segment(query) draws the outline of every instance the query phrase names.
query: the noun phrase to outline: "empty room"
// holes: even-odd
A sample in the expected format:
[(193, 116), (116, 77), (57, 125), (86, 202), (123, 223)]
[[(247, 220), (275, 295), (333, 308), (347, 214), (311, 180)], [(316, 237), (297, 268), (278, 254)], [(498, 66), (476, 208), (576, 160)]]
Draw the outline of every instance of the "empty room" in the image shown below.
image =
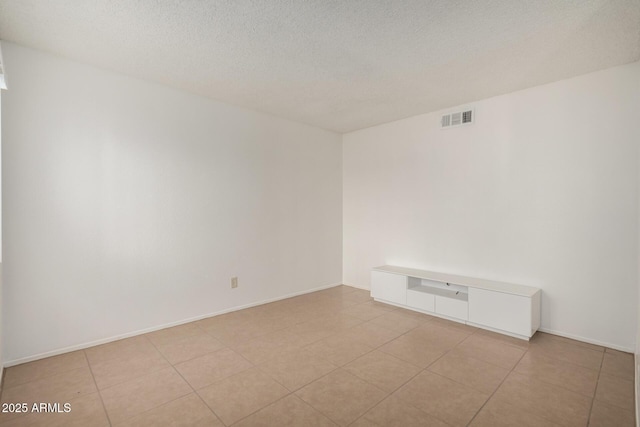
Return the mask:
[(0, 221), (0, 426), (235, 426), (435, 426), (440, 427), (637, 426), (638, 359), (640, 347), (640, 0), (434, 1), (62, 0), (0, 0)]

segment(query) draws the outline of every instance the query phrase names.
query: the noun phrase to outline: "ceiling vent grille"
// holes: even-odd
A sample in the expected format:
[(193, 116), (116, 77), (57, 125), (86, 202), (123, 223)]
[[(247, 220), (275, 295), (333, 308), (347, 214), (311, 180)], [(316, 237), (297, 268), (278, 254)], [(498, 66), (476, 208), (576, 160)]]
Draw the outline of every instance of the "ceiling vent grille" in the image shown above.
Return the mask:
[(441, 117), (441, 128), (445, 129), (462, 125), (472, 124), (474, 120), (475, 116), (473, 109), (470, 109), (462, 111), (446, 114)]

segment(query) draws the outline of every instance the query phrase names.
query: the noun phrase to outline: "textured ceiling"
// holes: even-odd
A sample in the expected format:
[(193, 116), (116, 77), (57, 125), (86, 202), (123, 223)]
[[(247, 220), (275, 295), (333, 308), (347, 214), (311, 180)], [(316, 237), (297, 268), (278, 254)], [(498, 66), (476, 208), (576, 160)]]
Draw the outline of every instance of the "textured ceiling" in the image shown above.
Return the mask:
[(231, 103), (339, 132), (350, 131), (422, 113), (429, 112), (629, 62), (640, 60), (640, 0), (492, 0), (476, 1), (444, 0), (299, 0), (0, 0), (0, 39), (6, 40)]

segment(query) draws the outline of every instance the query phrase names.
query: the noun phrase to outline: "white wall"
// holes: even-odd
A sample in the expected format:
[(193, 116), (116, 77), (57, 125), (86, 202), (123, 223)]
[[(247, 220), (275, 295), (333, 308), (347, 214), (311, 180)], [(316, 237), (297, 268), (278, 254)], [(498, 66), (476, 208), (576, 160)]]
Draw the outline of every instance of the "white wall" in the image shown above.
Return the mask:
[(636, 341), (638, 300), (638, 158), (640, 95), (637, 80), (640, 73), (640, 62), (469, 104), (476, 108), (476, 124), (447, 130), (439, 129), (440, 113), (427, 114), (351, 133), (343, 136), (343, 282), (368, 287), (371, 267), (390, 264), (441, 271), (542, 287), (542, 328), (548, 331), (633, 351)]
[[(4, 232), (4, 315), (5, 361), (10, 363), (37, 355), (319, 287), (341, 283), (341, 138), (338, 134), (229, 106), (168, 88), (89, 67), (10, 44), (3, 44), (5, 68), (11, 87), (2, 97)], [(230, 277), (239, 276), (239, 288), (231, 290)]]
[[(636, 342), (634, 360), (635, 358), (635, 397), (636, 403), (635, 407), (636, 417), (636, 426), (640, 427), (640, 383), (639, 379), (640, 369), (640, 227), (639, 225), (638, 240), (638, 254), (637, 258), (638, 278), (637, 284), (638, 288), (637, 313), (636, 326)], [(636, 78), (636, 83), (637, 91), (640, 92), (640, 69), (639, 67)], [(640, 167), (638, 171), (639, 193), (640, 191)], [(637, 143), (639, 147), (638, 154), (640, 160), (640, 139)], [(638, 222), (640, 225), (640, 204), (639, 206)], [(639, 204), (640, 202), (640, 192), (639, 194)]]
[[(4, 357), (3, 348), (3, 335), (2, 330), (4, 311), (2, 300), (3, 291), (2, 278), (3, 278), (2, 271), (2, 169), (1, 165), (2, 163), (1, 159), (2, 145), (2, 121), (1, 119), (2, 115), (1, 106), (2, 90), (0, 90), (0, 390), (2, 387), (4, 378), (3, 373), (4, 367), (3, 363)], [(2, 66), (2, 54), (0, 48), (0, 69)]]

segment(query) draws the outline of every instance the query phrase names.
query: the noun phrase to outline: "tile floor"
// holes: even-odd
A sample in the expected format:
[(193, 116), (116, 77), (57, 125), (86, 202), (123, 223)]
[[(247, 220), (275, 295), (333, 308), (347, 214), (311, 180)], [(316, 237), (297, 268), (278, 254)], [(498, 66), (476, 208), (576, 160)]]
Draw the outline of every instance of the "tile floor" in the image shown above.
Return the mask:
[(371, 301), (367, 291), (341, 286), (321, 291), (18, 366), (6, 369), (1, 403), (70, 403), (70, 413), (0, 413), (0, 426), (291, 426), (588, 426), (634, 426), (633, 355), (542, 333), (527, 342)]

